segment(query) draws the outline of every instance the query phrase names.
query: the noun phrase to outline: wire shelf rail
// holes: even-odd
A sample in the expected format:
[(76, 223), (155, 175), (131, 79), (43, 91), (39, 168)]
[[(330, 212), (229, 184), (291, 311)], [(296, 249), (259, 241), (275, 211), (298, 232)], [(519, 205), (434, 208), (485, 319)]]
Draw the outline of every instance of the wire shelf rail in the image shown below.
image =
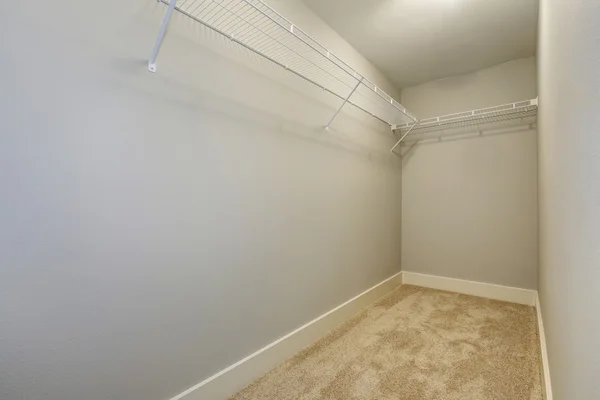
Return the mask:
[(488, 125), (518, 120), (529, 123), (535, 120), (537, 116), (538, 103), (537, 99), (529, 100), (496, 106), (419, 120), (418, 122), (410, 123), (404, 123), (393, 126), (392, 129), (401, 134), (401, 138), (391, 150), (392, 152), (405, 138), (410, 139), (418, 139), (427, 137), (428, 134), (441, 133), (467, 127), (478, 126), (483, 128)]
[(201, 24), (227, 37), (232, 41), (282, 67), (301, 78), (332, 94), (344, 102), (326, 126), (326, 130), (346, 103), (350, 104), (392, 127), (409, 121), (414, 123), (418, 120), (398, 102), (306, 33), (269, 6), (260, 0), (157, 0), (169, 6), (148, 64), (150, 72), (156, 72), (156, 59), (173, 10), (178, 11)]

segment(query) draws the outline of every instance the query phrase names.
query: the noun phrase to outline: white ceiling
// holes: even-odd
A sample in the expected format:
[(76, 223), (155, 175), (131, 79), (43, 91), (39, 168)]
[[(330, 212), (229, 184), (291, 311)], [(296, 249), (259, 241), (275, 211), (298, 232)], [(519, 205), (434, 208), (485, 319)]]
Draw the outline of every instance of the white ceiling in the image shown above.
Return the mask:
[(446, 77), (470, 72), (514, 59), (535, 55), (536, 48), (538, 0), (302, 0), (317, 14), (394, 82), (400, 88)]

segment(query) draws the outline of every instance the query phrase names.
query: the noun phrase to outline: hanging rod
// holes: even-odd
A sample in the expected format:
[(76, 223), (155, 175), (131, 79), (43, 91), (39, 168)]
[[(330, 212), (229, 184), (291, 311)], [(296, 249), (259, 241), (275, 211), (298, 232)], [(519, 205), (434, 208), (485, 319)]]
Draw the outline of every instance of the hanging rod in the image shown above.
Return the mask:
[(483, 126), (487, 124), (494, 124), (514, 120), (528, 120), (537, 117), (538, 102), (538, 98), (529, 100), (506, 104), (490, 107), (419, 120), (418, 123), (403, 123), (398, 125), (392, 126), (392, 130), (400, 133), (401, 137), (391, 150), (392, 152), (405, 138), (418, 139), (423, 137), (417, 135), (425, 135), (439, 132), (443, 134), (445, 131), (463, 128), (471, 126)]
[(180, 12), (195, 21), (213, 30), (245, 48), (284, 68), (295, 75), (344, 101), (326, 126), (328, 128), (346, 103), (350, 104), (392, 127), (409, 121), (413, 124), (418, 120), (398, 102), (318, 42), (261, 0), (178, 0), (158, 0), (168, 6), (161, 28), (148, 64), (149, 71), (156, 72), (156, 62), (173, 10)]

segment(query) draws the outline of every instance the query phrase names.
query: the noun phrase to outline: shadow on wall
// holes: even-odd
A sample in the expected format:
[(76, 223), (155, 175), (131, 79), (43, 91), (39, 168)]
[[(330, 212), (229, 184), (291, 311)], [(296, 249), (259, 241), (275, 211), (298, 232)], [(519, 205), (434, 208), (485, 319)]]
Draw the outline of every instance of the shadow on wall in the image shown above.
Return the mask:
[[(255, 132), (284, 135), (348, 153), (387, 165), (398, 165), (388, 152), (393, 143), (393, 136), (375, 130), (363, 121), (345, 112), (339, 114), (330, 130), (326, 132), (323, 125), (305, 123), (282, 117), (275, 111), (271, 112), (259, 109), (245, 102), (194, 87), (186, 83), (167, 75), (151, 75), (151, 79), (155, 79), (158, 84), (152, 85), (152, 91), (145, 85), (132, 85), (132, 80), (105, 82), (106, 85), (130, 86), (129, 89), (134, 90), (146, 98), (183, 108), (196, 113), (218, 118), (229, 123), (233, 121), (248, 134)], [(312, 121), (318, 119), (325, 121), (335, 112), (335, 108), (321, 104), (315, 104), (314, 100), (305, 94), (283, 86), (282, 89), (292, 92), (300, 108), (311, 108)], [(135, 73), (144, 72), (146, 68), (146, 61), (122, 60), (120, 69)], [(367, 140), (357, 138), (358, 135), (367, 135), (380, 136)], [(281, 84), (272, 80), (263, 85)], [(168, 91), (159, 88), (168, 85)], [(268, 79), (261, 76), (256, 77), (262, 79)]]
[(420, 142), (417, 141), (407, 144), (401, 146), (401, 153), (402, 167), (406, 167), (405, 166), (408, 162), (408, 161), (411, 157), (419, 143)]
[(402, 167), (406, 165), (416, 149), (420, 145), (429, 145), (446, 142), (451, 142), (472, 139), (481, 139), (489, 137), (507, 134), (525, 132), (537, 128), (535, 123), (525, 125), (521, 124), (517, 126), (482, 130), (476, 130), (476, 127), (469, 130), (462, 129), (458, 132), (444, 133), (445, 132), (438, 133), (434, 138), (432, 134), (414, 135), (419, 137), (428, 136), (428, 137), (415, 139), (404, 142), (401, 146)]

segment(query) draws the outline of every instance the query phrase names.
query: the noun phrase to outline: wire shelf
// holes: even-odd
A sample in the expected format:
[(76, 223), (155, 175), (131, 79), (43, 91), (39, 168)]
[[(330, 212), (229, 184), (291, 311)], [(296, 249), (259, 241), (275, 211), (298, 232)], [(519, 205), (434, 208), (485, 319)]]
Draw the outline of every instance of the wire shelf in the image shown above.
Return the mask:
[(417, 120), (402, 105), (355, 70), (302, 30), (260, 0), (159, 0), (170, 6), (149, 64), (149, 69), (154, 73), (156, 57), (170, 17), (170, 13), (174, 9), (203, 25), (227, 37), (232, 41), (254, 52), (344, 101), (354, 106), (391, 126)]
[(420, 120), (416, 126), (411, 129), (413, 123), (404, 123), (393, 127), (393, 129), (398, 131), (403, 135), (408, 133), (407, 137), (411, 138), (414, 136), (474, 126), (481, 126), (489, 124), (493, 124), (516, 120), (521, 120), (524, 122), (535, 121), (537, 114), (538, 103), (537, 99), (530, 100), (507, 104), (469, 111)]

